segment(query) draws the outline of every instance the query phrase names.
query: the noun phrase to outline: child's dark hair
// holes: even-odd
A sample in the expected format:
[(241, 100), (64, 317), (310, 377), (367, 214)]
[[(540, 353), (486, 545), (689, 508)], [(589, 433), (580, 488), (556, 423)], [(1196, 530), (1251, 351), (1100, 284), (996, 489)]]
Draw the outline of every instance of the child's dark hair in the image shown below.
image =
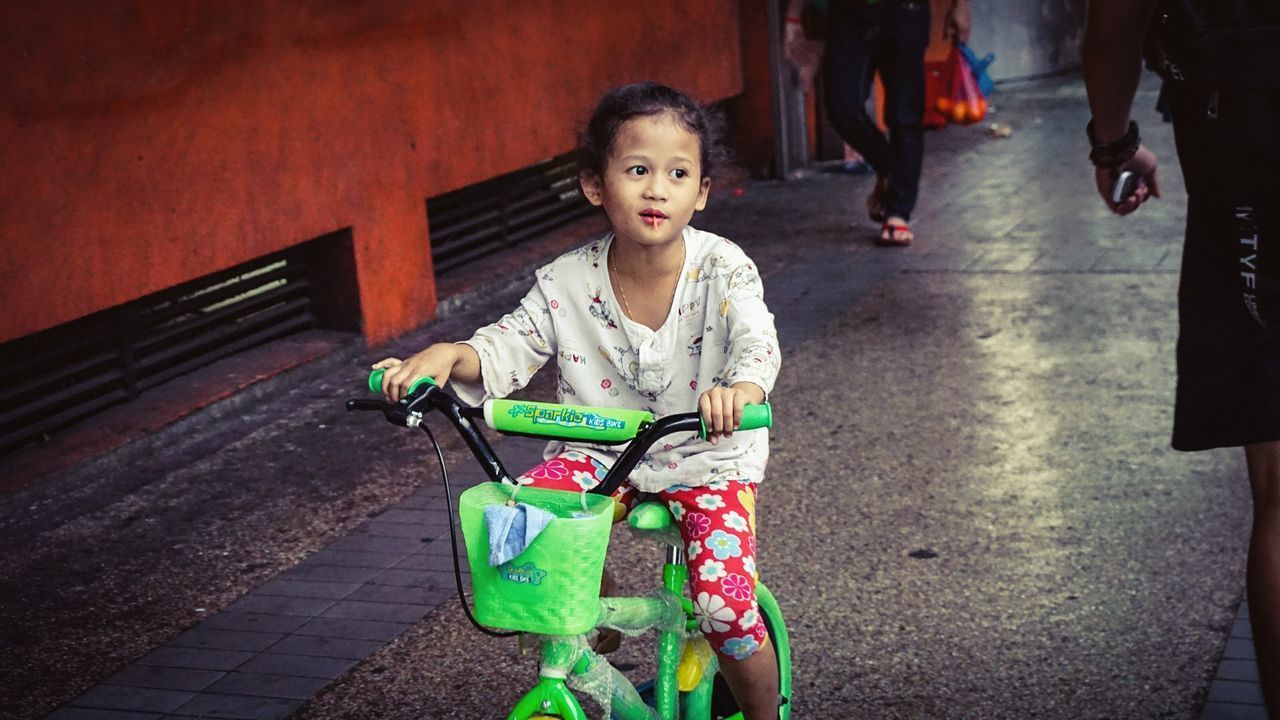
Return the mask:
[(581, 137), (578, 152), (578, 163), (581, 170), (602, 177), (609, 153), (620, 127), (629, 120), (640, 117), (668, 114), (699, 139), (701, 177), (710, 177), (728, 162), (728, 152), (724, 142), (723, 119), (718, 112), (701, 106), (684, 93), (666, 86), (650, 82), (642, 82), (617, 87), (606, 93), (598, 103)]

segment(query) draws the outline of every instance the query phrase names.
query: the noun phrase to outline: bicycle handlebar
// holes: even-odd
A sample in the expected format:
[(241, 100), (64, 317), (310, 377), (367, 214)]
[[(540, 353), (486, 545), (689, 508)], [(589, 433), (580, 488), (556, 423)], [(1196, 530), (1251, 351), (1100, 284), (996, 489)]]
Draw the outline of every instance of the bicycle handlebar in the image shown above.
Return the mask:
[[(651, 446), (660, 438), (677, 432), (693, 432), (706, 439), (706, 425), (698, 412), (681, 413), (657, 419), (645, 411), (505, 400), (488, 400), (479, 408), (466, 406), (427, 377), (413, 382), (409, 393), (396, 403), (367, 399), (347, 400), (347, 410), (380, 410), (390, 423), (410, 427), (426, 427), (421, 423), (426, 412), (438, 409), (458, 431), (492, 481), (515, 482), (472, 420), (483, 418), (494, 430), (507, 434), (585, 441), (600, 444), (630, 444), (620, 455), (599, 485), (588, 492), (610, 496), (631, 472)], [(764, 404), (744, 406), (743, 421), (737, 430), (771, 427), (771, 406)], [(376, 370), (369, 377), (368, 386), (374, 392), (381, 392), (382, 370)]]
[[(382, 380), (385, 373), (385, 369), (379, 369), (371, 372), (368, 381), (369, 390), (376, 393), (382, 393)], [(428, 384), (432, 386), (436, 386), (434, 379), (429, 377), (424, 376), (415, 380), (410, 387), (407, 394), (411, 394), (424, 384)]]
[[(607, 445), (628, 443), (654, 423), (654, 416), (648, 411), (627, 409), (569, 405), (553, 403), (499, 399), (485, 401), (482, 406), (485, 423), (496, 431), (507, 434), (589, 442)], [(771, 427), (771, 408), (767, 403), (744, 405), (742, 421), (736, 430), (748, 430)], [(369, 390), (381, 393), (384, 370), (373, 370), (368, 379)], [(422, 377), (413, 382), (406, 397), (412, 396), (423, 385), (438, 387), (432, 378)], [(700, 438), (707, 439), (707, 430), (703, 421), (699, 429)]]

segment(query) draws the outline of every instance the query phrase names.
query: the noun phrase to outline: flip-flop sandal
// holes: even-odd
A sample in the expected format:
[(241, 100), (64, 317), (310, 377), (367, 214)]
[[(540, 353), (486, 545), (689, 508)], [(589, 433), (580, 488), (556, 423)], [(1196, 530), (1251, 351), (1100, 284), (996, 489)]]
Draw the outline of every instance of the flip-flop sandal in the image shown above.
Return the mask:
[(896, 223), (884, 222), (881, 228), (880, 234), (876, 240), (876, 245), (891, 246), (898, 246), (903, 247), (911, 245), (914, 236), (909, 226), (905, 223)]

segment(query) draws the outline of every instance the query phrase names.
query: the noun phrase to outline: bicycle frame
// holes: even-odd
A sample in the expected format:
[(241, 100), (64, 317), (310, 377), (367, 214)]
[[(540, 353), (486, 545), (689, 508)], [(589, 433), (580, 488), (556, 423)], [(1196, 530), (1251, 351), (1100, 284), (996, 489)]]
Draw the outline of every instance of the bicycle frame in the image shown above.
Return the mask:
[[(679, 614), (669, 618), (671, 605), (655, 598), (602, 598), (601, 625), (608, 626), (611, 613), (623, 612), (633, 620), (643, 617), (645, 627), (660, 627), (657, 642), (657, 671), (654, 678), (654, 707), (647, 705), (632, 684), (614, 670), (605, 658), (582, 646), (578, 637), (544, 637), (541, 650), (539, 683), (521, 698), (508, 716), (508, 720), (525, 720), (538, 714), (557, 712), (565, 718), (585, 718), (582, 708), (566, 684), (571, 676), (583, 676), (595, 671), (614, 674), (613, 692), (610, 704), (613, 717), (623, 720), (676, 720), (680, 715), (681, 706), (676, 676), (685, 631), (692, 622), (692, 608), (681, 593), (688, 576), (682, 549), (670, 547), (662, 571), (664, 591), (679, 602)], [(702, 691), (697, 697), (709, 702), (713, 679), (713, 668), (705, 668), (699, 686)]]
[[(676, 720), (680, 718), (710, 718), (716, 665), (704, 667), (701, 679), (691, 691), (680, 693), (676, 676), (684, 637), (697, 626), (691, 601), (683, 596), (688, 572), (682, 547), (669, 546), (662, 572), (663, 595), (658, 597), (602, 598), (599, 626), (608, 628), (611, 618), (625, 612), (630, 629), (658, 628), (657, 667), (653, 687), (653, 706), (646, 704), (635, 687), (604, 658), (586, 647), (585, 636), (542, 636), (538, 683), (518, 700), (507, 720), (525, 720), (540, 716), (558, 716), (567, 720), (586, 720), (586, 715), (570, 687), (576, 678), (595, 673), (612, 675), (611, 715), (620, 720)], [(392, 424), (420, 427), (426, 413), (436, 409), (455, 427), (491, 481), (511, 484), (515, 482), (473, 421), (486, 415), (484, 409), (465, 406), (426, 379), (416, 383), (407, 396), (395, 404), (371, 400), (348, 400), (347, 410), (380, 410)], [(636, 434), (592, 494), (612, 495), (656, 440), (671, 433), (691, 431), (707, 435), (698, 413), (687, 413), (654, 420), (643, 419), (635, 425)], [(762, 583), (757, 583), (757, 601), (774, 642), (779, 664), (779, 688), (783, 702), (779, 717), (789, 717), (790, 677), (789, 642), (775, 598)], [(502, 430), (507, 434), (527, 434), (519, 431)]]
[[(539, 682), (516, 703), (506, 720), (524, 720), (544, 714), (556, 714), (567, 720), (585, 720), (587, 716), (569, 686), (572, 675), (584, 675), (604, 666), (603, 672), (615, 673), (614, 691), (610, 704), (611, 716), (619, 720), (666, 720), (710, 718), (716, 668), (712, 665), (703, 668), (700, 680), (691, 691), (678, 691), (677, 674), (684, 631), (666, 629), (659, 632), (657, 640), (657, 663), (652, 706), (644, 701), (635, 687), (601, 656), (584, 647), (581, 637), (544, 637), (541, 648)], [(770, 631), (780, 670), (779, 691), (781, 697), (790, 699), (791, 691), (789, 638), (776, 599), (762, 582), (756, 585), (758, 605)], [(682, 615), (693, 630), (692, 610), (682, 592), (687, 576), (682, 549), (670, 548), (663, 572), (663, 588), (681, 603)], [(653, 625), (662, 625), (666, 605), (652, 598), (609, 598), (608, 603), (629, 603), (635, 612), (649, 612)], [(789, 706), (780, 707), (780, 718), (789, 718)], [(732, 720), (742, 717), (739, 713), (726, 718)]]

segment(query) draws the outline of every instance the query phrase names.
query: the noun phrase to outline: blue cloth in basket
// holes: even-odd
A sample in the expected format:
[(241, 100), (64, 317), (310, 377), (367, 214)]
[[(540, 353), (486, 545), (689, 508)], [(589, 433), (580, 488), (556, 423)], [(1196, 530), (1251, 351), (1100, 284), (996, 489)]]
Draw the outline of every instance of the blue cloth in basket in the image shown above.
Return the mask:
[(490, 553), (489, 562), (491, 566), (498, 566), (523, 552), (528, 546), (555, 517), (551, 512), (525, 503), (518, 503), (514, 505), (500, 504), (492, 504), (485, 507), (485, 515), (489, 537)]

